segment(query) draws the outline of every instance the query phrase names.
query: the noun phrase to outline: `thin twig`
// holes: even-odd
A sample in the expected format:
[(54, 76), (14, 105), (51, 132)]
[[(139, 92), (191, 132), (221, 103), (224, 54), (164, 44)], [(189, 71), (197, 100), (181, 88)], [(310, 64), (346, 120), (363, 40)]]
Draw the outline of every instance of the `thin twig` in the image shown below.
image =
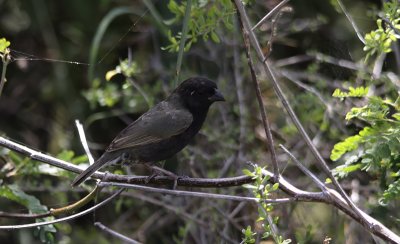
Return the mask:
[(281, 148), (282, 149), (283, 149), (285, 153), (289, 155), (290, 158), (292, 158), (293, 162), (299, 167), (302, 172), (312, 179), (321, 190), (323, 192), (327, 192), (327, 188), (324, 183), (323, 183), (309, 170), (291, 153), (288, 149), (281, 144), (279, 145)]
[(94, 159), (90, 151), (85, 134), (83, 126), (80, 122), (79, 120), (75, 120), (76, 127), (77, 127), (80, 140), (83, 147), (88, 158), (90, 164), (92, 164), (94, 163)]
[(289, 72), (283, 71), (281, 71), (281, 74), (289, 80), (291, 81), (298, 86), (302, 88), (315, 95), (325, 107), (330, 108), (330, 106), (325, 100), (321, 93), (320, 93), (313, 87), (309, 86), (292, 76)]
[(257, 28), (263, 23), (266, 21), (278, 11), (288, 2), (291, 0), (284, 0), (277, 5), (261, 19), (252, 29), (253, 31)]
[(345, 8), (345, 7), (341, 1), (342, 0), (337, 0), (338, 3), (341, 9), (344, 13), (346, 16), (348, 20), (351, 24), (359, 39), (363, 44), (365, 44), (365, 40), (363, 36), (357, 26), (355, 22)]
[[(255, 87), (257, 99), (261, 115), (264, 129), (266, 135), (267, 141), (266, 145), (271, 154), (271, 160), (274, 172), (274, 177), (279, 177), (279, 169), (277, 160), (276, 153), (274, 146), (274, 141), (272, 136), (271, 127), (269, 121), (267, 117), (265, 106), (263, 104), (262, 96), (260, 86), (256, 75), (254, 69), (254, 65), (252, 61), (250, 50), (250, 46), (247, 33), (243, 30), (242, 32), (246, 49), (246, 54), (249, 67), (253, 83)], [(241, 24), (241, 25), (243, 29), (243, 24)]]
[(3, 65), (2, 70), (0, 81), (0, 96), (1, 98), (2, 91), (5, 84), (7, 80), (6, 79), (6, 75), (7, 67), (11, 60), (10, 51), (8, 48), (6, 48), (3, 54), (0, 55), (1, 56)]
[(374, 79), (378, 79), (381, 75), (384, 62), (386, 57), (386, 53), (380, 53), (377, 57), (374, 63), (374, 65), (372, 75)]
[(83, 211), (76, 214), (72, 215), (62, 218), (49, 221), (28, 224), (16, 225), (1, 225), (0, 228), (1, 229), (11, 230), (16, 229), (20, 229), (37, 227), (47, 225), (53, 224), (61, 222), (68, 221), (73, 219), (78, 218), (92, 212), (97, 209), (103, 206), (119, 195), (125, 189), (119, 189), (119, 190), (109, 197), (103, 201), (96, 205)]
[[(100, 182), (99, 185), (101, 187), (108, 187), (112, 186), (125, 188), (145, 191), (148, 192), (153, 192), (173, 195), (178, 196), (187, 196), (205, 198), (218, 199), (235, 201), (248, 202), (259, 202), (258, 198), (227, 195), (202, 192), (185, 191), (179, 190), (175, 190), (165, 189), (139, 185), (122, 183), (106, 182)], [(264, 201), (267, 203), (272, 203), (276, 204), (281, 203), (290, 203), (296, 200), (292, 198), (282, 198), (280, 199), (269, 199)]]
[(11, 213), (0, 211), (0, 218), (7, 218), (24, 219), (32, 219), (43, 218), (51, 216), (51, 212), (50, 211), (43, 213), (38, 214), (20, 213)]
[(101, 230), (123, 241), (124, 242), (134, 244), (141, 244), (141, 243), (130, 238), (115, 231), (107, 227), (101, 223), (99, 222), (95, 222), (94, 225), (95, 226), (99, 228)]
[(317, 61), (323, 62), (335, 65), (341, 67), (357, 71), (362, 71), (367, 73), (368, 71), (364, 64), (358, 64), (348, 60), (342, 59), (338, 59), (334, 57), (330, 56), (320, 53), (310, 53), (310, 56), (314, 56)]
[(176, 87), (179, 81), (181, 69), (181, 65), (182, 63), (185, 46), (187, 37), (188, 28), (190, 19), (191, 11), (192, 0), (187, 0), (186, 3), (186, 8), (184, 17), (183, 21), (183, 25), (181, 35), (179, 50), (177, 62), (176, 73), (176, 78), (174, 83), (174, 87)]

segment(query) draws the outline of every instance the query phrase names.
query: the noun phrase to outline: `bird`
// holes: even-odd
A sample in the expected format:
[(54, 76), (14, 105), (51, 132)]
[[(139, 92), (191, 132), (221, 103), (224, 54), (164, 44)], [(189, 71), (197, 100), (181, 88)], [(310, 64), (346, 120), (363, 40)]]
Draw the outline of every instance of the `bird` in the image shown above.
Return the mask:
[(183, 149), (200, 130), (206, 118), (209, 108), (214, 102), (226, 100), (219, 90), (215, 82), (205, 77), (193, 77), (185, 80), (164, 100), (157, 104), (138, 118), (119, 133), (106, 149), (104, 153), (91, 165), (74, 179), (71, 185), (74, 187), (80, 184), (102, 167), (119, 164), (132, 164), (141, 163), (147, 165), (165, 160), (170, 158)]

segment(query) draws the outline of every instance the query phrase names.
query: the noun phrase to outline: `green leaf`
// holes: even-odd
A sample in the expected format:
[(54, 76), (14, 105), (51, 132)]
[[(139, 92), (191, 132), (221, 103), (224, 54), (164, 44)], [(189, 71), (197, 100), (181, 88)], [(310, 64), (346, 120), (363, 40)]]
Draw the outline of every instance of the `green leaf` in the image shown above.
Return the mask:
[(362, 137), (359, 135), (355, 135), (347, 138), (345, 140), (334, 145), (334, 147), (331, 153), (330, 159), (333, 161), (335, 161), (339, 159), (344, 153), (357, 149), (359, 144), (362, 140)]
[(215, 32), (211, 32), (211, 39), (216, 43), (220, 43), (220, 40), (218, 36)]
[(254, 176), (254, 173), (247, 169), (243, 169), (242, 171), (245, 175), (250, 176)]
[(0, 53), (5, 53), (3, 52), (7, 49), (6, 48), (10, 46), (10, 42), (5, 39), (6, 38), (1, 38), (0, 41)]
[(359, 87), (353, 88), (355, 87), (349, 87), (349, 91), (347, 92), (345, 92), (339, 89), (335, 89), (335, 90), (332, 95), (334, 97), (340, 98), (355, 97), (364, 97), (368, 94), (369, 90), (369, 87), (365, 87), (361, 86)]
[(30, 212), (35, 213), (44, 213), (48, 211), (47, 207), (41, 204), (39, 200), (35, 197), (27, 194), (21, 190), (19, 188), (17, 185), (4, 185), (0, 186), (0, 196), (2, 197), (18, 203), (26, 207)]

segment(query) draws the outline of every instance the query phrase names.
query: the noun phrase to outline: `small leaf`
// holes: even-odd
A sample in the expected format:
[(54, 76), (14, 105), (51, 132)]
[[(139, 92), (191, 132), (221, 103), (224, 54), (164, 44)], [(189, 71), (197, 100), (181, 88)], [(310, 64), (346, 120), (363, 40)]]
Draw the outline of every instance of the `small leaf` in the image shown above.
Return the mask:
[(250, 176), (254, 176), (254, 173), (247, 169), (243, 169), (242, 171), (245, 175)]
[(10, 42), (5, 39), (6, 38), (1, 38), (0, 41), (0, 53), (5, 53), (3, 52), (7, 49), (6, 48), (10, 46)]

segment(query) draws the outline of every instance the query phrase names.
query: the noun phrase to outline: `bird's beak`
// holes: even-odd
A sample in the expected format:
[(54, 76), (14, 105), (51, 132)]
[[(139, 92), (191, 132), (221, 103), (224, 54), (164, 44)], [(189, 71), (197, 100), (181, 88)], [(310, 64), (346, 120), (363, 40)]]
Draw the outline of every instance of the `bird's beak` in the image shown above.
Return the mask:
[(225, 101), (225, 99), (223, 95), (222, 95), (218, 89), (215, 89), (215, 91), (214, 95), (211, 96), (207, 99), (213, 102), (218, 101)]

